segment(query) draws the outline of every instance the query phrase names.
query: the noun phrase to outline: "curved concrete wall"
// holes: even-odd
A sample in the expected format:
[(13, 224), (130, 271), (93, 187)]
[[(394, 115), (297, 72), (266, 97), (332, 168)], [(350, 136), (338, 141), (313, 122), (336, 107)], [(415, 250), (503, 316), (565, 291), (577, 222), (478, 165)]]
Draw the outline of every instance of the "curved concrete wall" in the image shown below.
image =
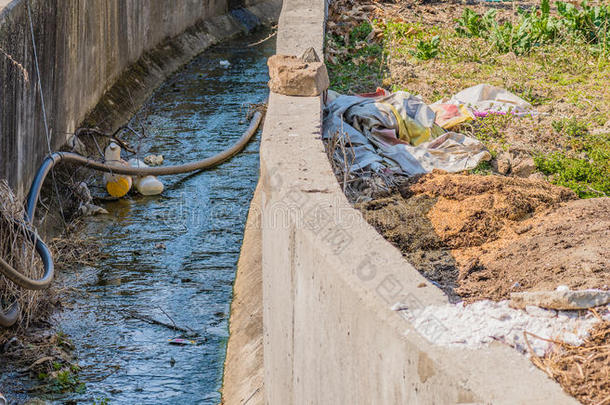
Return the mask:
[[(408, 322), (390, 309), (393, 303), (402, 302), (414, 307), (447, 302), (442, 292), (426, 280), (348, 204), (333, 175), (321, 141), (321, 98), (289, 97), (271, 94), (261, 144), (261, 165), (263, 308), (265, 395), (267, 404), (550, 404), (577, 403), (524, 357), (505, 346), (498, 345), (476, 350), (439, 347), (421, 337)], [(286, 0), (280, 17), (277, 52), (296, 55), (312, 45), (322, 55), (325, 9), (324, 0)], [(417, 288), (423, 282), (426, 288)]]
[[(116, 83), (127, 68), (134, 65), (144, 71), (131, 77), (136, 81), (147, 81), (134, 90), (123, 84), (122, 88), (132, 90), (125, 98), (134, 98), (132, 105), (114, 109), (123, 111), (124, 119), (137, 105), (141, 95), (148, 92), (168, 74), (210, 45), (246, 29), (229, 12), (229, 8), (247, 7), (261, 18), (274, 19), (273, 12), (279, 5), (264, 8), (262, 1), (250, 0), (13, 0), (0, 2), (0, 161), (0, 179), (6, 178), (14, 189), (21, 195), (48, 150), (34, 61), (27, 5), (29, 1), (40, 68), (42, 85), (53, 149), (60, 147), (94, 108), (105, 93)], [(112, 108), (100, 108), (96, 116), (96, 123), (118, 117), (103, 116)], [(28, 81), (17, 64), (21, 65), (28, 75)], [(112, 107), (117, 101), (106, 100)]]

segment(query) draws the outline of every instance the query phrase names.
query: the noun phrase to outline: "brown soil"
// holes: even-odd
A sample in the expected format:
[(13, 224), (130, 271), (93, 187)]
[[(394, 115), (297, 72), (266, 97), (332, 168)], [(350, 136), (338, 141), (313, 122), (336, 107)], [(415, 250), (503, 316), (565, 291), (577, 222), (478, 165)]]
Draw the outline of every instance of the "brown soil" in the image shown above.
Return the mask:
[(568, 189), (551, 185), (543, 181), (496, 176), (479, 176), (436, 172), (421, 177), (401, 187), (400, 192), (385, 198), (357, 205), (366, 219), (387, 239), (402, 251), (406, 258), (428, 278), (435, 282), (453, 299), (459, 296), (468, 301), (487, 299), (500, 300), (509, 298), (510, 293), (518, 291), (554, 289), (559, 285), (567, 285), (572, 288), (608, 288), (610, 277), (610, 253), (606, 247), (610, 236), (610, 198), (580, 200)]

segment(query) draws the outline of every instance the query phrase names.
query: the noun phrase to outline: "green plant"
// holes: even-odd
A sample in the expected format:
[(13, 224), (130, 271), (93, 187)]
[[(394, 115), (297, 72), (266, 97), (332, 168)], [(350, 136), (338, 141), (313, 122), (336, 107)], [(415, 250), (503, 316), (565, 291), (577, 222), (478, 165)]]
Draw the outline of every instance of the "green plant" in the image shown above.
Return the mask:
[(85, 391), (85, 384), (81, 383), (77, 375), (73, 373), (69, 370), (65, 370), (57, 373), (56, 377), (51, 382), (53, 391), (61, 393), (68, 392), (75, 392), (79, 393)]
[(610, 195), (610, 150), (610, 134), (593, 135), (587, 134), (579, 137), (578, 153), (572, 156), (565, 152), (556, 152), (545, 154), (541, 154), (535, 157), (535, 162), (538, 169), (545, 174), (549, 175), (552, 183), (570, 188), (576, 192), (582, 198), (600, 197)]
[(365, 41), (369, 34), (372, 32), (373, 28), (369, 22), (363, 22), (351, 30), (349, 35), (351, 44), (354, 44), (360, 41)]
[(550, 7), (549, 0), (542, 0), (540, 13), (536, 10), (532, 9), (528, 11), (519, 8), (519, 21), (514, 25), (508, 21), (500, 25), (495, 19), (491, 21), (490, 36), (491, 41), (500, 53), (514, 52), (517, 55), (529, 53), (533, 47), (552, 42), (556, 37), (558, 30), (558, 25), (555, 19), (550, 16)]
[(559, 18), (550, 15), (550, 0), (542, 0), (540, 10), (533, 8), (528, 10), (519, 8), (518, 13), (518, 20), (514, 22), (507, 21), (503, 23), (497, 22), (495, 10), (488, 11), (485, 15), (481, 15), (470, 9), (465, 9), (461, 17), (456, 20), (456, 33), (461, 36), (472, 37), (486, 37), (500, 53), (513, 52), (518, 55), (529, 53), (533, 48), (544, 44), (571, 39), (581, 40), (590, 45), (592, 52), (605, 54), (610, 47), (610, 37), (607, 32), (610, 25), (610, 6), (606, 5), (590, 7), (585, 0), (579, 9), (571, 3), (556, 2)]
[(366, 43), (366, 39), (373, 29), (369, 23), (365, 22), (353, 28), (349, 34), (349, 44), (340, 36), (331, 36), (327, 38), (328, 45), (341, 51), (336, 56), (327, 60), (331, 88), (342, 93), (369, 91), (380, 85), (383, 73), (383, 50), (381, 46), (375, 43)]
[(558, 13), (561, 17), (562, 26), (571, 34), (579, 37), (587, 43), (592, 44), (596, 47), (606, 50), (610, 45), (610, 38), (608, 35), (608, 30), (610, 23), (610, 5), (601, 5), (593, 7), (589, 6), (587, 2), (583, 1), (580, 10), (572, 4), (558, 1), (556, 4)]
[(488, 33), (494, 22), (496, 17), (496, 9), (489, 10), (486, 14), (482, 16), (468, 8), (465, 8), (461, 17), (456, 20), (456, 25), (455, 30), (459, 35), (469, 37), (480, 37), (484, 34)]
[(565, 134), (572, 138), (585, 137), (589, 132), (587, 123), (582, 121), (575, 118), (571, 118), (569, 119), (565, 119), (557, 120), (553, 121), (551, 125), (556, 132)]
[(475, 168), (471, 170), (471, 173), (479, 175), (489, 175), (493, 174), (493, 169), (492, 165), (490, 161), (481, 161)]
[(421, 40), (417, 43), (415, 51), (411, 51), (411, 54), (415, 56), (417, 59), (424, 60), (428, 60), (433, 58), (437, 56), (439, 52), (440, 40), (440, 36), (434, 36), (429, 41)]

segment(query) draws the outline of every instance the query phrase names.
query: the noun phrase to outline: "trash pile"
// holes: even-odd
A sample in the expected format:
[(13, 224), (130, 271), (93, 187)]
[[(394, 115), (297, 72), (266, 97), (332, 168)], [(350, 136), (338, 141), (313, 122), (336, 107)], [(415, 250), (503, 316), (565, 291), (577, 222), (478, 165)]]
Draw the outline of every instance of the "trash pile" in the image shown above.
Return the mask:
[(347, 152), (335, 150), (335, 156), (349, 172), (356, 175), (368, 172), (411, 176), (430, 172), (436, 169), (452, 172), (474, 169), (483, 161), (490, 161), (491, 155), (483, 143), (476, 139), (450, 130), (461, 124), (491, 114), (534, 114), (532, 106), (521, 98), (501, 88), (485, 84), (480, 84), (461, 91), (448, 100), (444, 100), (428, 105), (419, 97), (403, 91), (391, 93), (379, 88), (376, 92), (351, 96), (339, 94), (329, 89), (324, 115), (324, 140), (340, 139), (341, 143), (349, 146)]
[[(104, 184), (107, 191), (112, 197), (124, 197), (131, 189), (133, 185), (139, 193), (143, 195), (156, 195), (161, 194), (164, 188), (163, 183), (154, 176), (136, 176), (134, 180), (131, 176), (118, 174), (104, 173)], [(150, 167), (139, 159), (133, 158), (126, 162), (120, 156), (121, 150), (120, 146), (113, 142), (105, 148), (104, 155), (106, 163), (115, 166), (126, 166), (140, 168)], [(152, 163), (162, 162), (162, 158), (152, 155), (151, 157), (147, 156), (145, 159)]]

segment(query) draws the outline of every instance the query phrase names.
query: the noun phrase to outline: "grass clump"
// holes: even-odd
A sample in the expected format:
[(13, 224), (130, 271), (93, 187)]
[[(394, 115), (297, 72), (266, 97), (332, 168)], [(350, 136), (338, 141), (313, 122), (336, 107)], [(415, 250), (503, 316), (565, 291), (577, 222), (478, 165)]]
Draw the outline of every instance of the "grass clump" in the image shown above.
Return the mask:
[(565, 134), (570, 137), (574, 138), (586, 136), (589, 132), (588, 130), (589, 124), (585, 122), (575, 118), (568, 119), (564, 119), (556, 120), (552, 122), (552, 126), (555, 131), (560, 134)]
[(534, 158), (538, 170), (549, 176), (549, 179), (552, 183), (570, 188), (582, 198), (589, 198), (606, 196), (610, 195), (610, 134), (583, 135), (579, 133), (573, 143), (573, 150), (540, 154)]

